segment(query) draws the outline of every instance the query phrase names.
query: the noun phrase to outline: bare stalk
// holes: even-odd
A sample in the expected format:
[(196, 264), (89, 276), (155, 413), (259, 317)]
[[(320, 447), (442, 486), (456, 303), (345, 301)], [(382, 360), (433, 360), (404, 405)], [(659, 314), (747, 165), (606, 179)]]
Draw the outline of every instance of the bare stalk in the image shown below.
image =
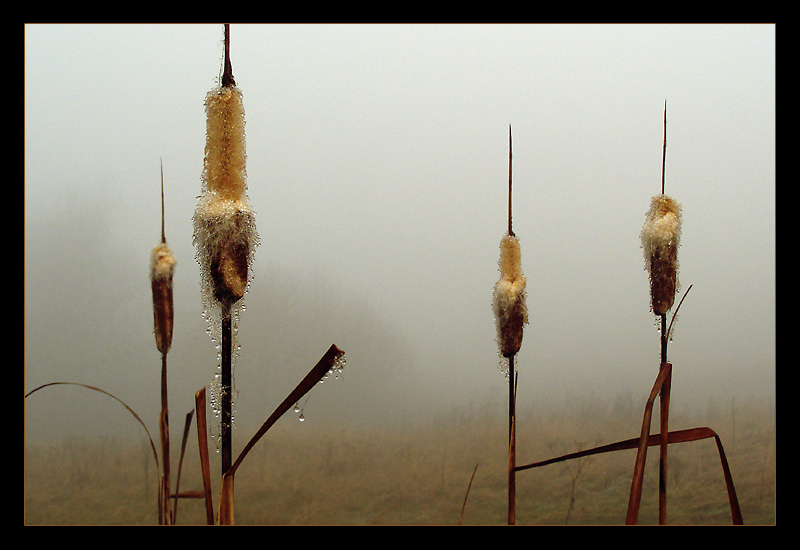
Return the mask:
[(516, 451), (516, 416), (515, 412), (516, 394), (516, 383), (518, 376), (514, 371), (514, 356), (509, 357), (509, 436), (508, 489), (508, 525), (515, 525), (516, 521)]
[(509, 163), (508, 186), (508, 235), (514, 236), (512, 228), (512, 139), (511, 126), (509, 123)]
[(221, 403), (221, 467), (223, 476), (230, 469), (232, 462), (232, 338), (232, 327), (231, 308), (230, 304), (222, 304), (222, 321), (221, 366), (221, 393), (220, 397)]
[(664, 194), (665, 192), (665, 164), (667, 141), (667, 130), (666, 132), (667, 118), (666, 114), (667, 112), (667, 103), (665, 99), (664, 115), (663, 118), (663, 134), (662, 157), (662, 170), (661, 189), (661, 193)]
[(459, 526), (463, 524), (464, 513), (471, 486), (475, 476), (479, 463), (476, 463), (471, 476), (465, 495), (464, 500), (462, 504), (461, 513), (459, 522)]

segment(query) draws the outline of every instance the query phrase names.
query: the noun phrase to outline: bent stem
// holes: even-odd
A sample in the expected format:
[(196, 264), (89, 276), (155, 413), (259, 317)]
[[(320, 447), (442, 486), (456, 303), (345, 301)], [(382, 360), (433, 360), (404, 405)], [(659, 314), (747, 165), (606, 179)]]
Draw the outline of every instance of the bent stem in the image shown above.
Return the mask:
[[(38, 387), (25, 394), (24, 399), (27, 399), (30, 395), (47, 387), (61, 385), (68, 385), (77, 386), (101, 393), (119, 402), (136, 420), (141, 425), (145, 432), (150, 443), (157, 470), (161, 469), (160, 468), (157, 449), (149, 431), (139, 415), (129, 406), (123, 401), (114, 395), (106, 391), (96, 387), (84, 384), (72, 382), (51, 382)], [(157, 508), (159, 523), (162, 523), (162, 513), (163, 509), (162, 500), (162, 488), (161, 477), (157, 475), (157, 482), (158, 486), (157, 495)]]
[[(645, 409), (639, 441), (639, 445), (636, 458), (626, 518), (626, 524), (633, 525), (637, 524), (641, 498), (643, 480), (652, 414), (653, 405), (656, 398), (660, 393), (665, 383), (671, 376), (672, 367), (671, 363), (663, 362), (660, 368), (659, 374), (648, 398)], [(661, 437), (660, 443), (663, 447), (665, 438)]]
[[(668, 444), (673, 444), (697, 441), (713, 437), (716, 443), (727, 491), (733, 525), (742, 525), (743, 521), (737, 495), (724, 449), (721, 440), (713, 429), (706, 427), (697, 427), (688, 429), (670, 432), (667, 437)], [(542, 467), (560, 462), (599, 454), (639, 448), (643, 445), (649, 447), (661, 444), (661, 433), (645, 437), (644, 443), (641, 437), (633, 438), (612, 443), (581, 451), (571, 453), (557, 457), (523, 465), (516, 468), (517, 472), (535, 468)]]

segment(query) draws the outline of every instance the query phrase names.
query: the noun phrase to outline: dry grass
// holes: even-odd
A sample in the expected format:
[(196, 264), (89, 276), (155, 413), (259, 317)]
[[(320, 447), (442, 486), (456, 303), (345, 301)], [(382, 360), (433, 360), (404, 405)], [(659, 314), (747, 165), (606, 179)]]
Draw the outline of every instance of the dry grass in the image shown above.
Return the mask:
[[(334, 425), (318, 426), (291, 418), (275, 426), (253, 451), (236, 475), (237, 524), (323, 525), (458, 525), (466, 489), (475, 466), (479, 464), (464, 512), (464, 525), (504, 525), (507, 519), (507, 436), (504, 418), (486, 419), (477, 414), (461, 416), (458, 422), (445, 419), (403, 429), (348, 430)], [(148, 449), (138, 443), (70, 441), (58, 446), (27, 446), (25, 452), (25, 524), (155, 524), (154, 469)], [(573, 495), (572, 484), (577, 465), (561, 463), (517, 474), (517, 525), (563, 525), (574, 496), (568, 524), (624, 524), (635, 450), (590, 457), (577, 477)], [(737, 406), (735, 438), (725, 414), (700, 421), (718, 431), (725, 443), (746, 524), (775, 524), (776, 470), (774, 412), (762, 406)], [(708, 440), (671, 446), (668, 524), (730, 525), (730, 511), (714, 442)], [(518, 412), (520, 460), (539, 460), (637, 434), (638, 418), (610, 414), (544, 413)], [(657, 524), (657, 460), (651, 460), (646, 471), (639, 524)], [(178, 524), (205, 524), (205, 514), (202, 500), (181, 500)], [(180, 485), (183, 490), (201, 489), (198, 459), (187, 456)], [(676, 428), (699, 425), (697, 419), (685, 419), (676, 413), (672, 420)]]

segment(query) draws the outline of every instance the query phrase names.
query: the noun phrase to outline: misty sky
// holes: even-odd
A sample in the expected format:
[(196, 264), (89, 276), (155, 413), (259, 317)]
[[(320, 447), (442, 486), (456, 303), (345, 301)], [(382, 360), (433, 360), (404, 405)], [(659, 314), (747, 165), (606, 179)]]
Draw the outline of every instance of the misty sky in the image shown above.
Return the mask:
[[(246, 112), (248, 192), (261, 239), (239, 332), (237, 413), (244, 427), (264, 419), (334, 342), (348, 354), (344, 378), (313, 389), (305, 414), (308, 419), (386, 421), (505, 404), (506, 382), (498, 367), (491, 303), (501, 237), (506, 229), (509, 124), (513, 128), (514, 231), (521, 241), (530, 317), (519, 358), (519, 406), (590, 397), (611, 401), (622, 392), (645, 399), (657, 374), (659, 355), (639, 235), (652, 194), (660, 192), (664, 102), (668, 103), (666, 191), (683, 205), (679, 298), (694, 285), (681, 308), (668, 356), (674, 367), (672, 394), (675, 407), (775, 395), (775, 26), (762, 25), (231, 25), (231, 60)], [(160, 361), (153, 336), (148, 261), (160, 237), (160, 159), (165, 177), (166, 237), (176, 256), (176, 332), (169, 358), (172, 425), (178, 425), (216, 369), (216, 349), (205, 332), (191, 221), (200, 187), (205, 136), (204, 97), (221, 76), (223, 30), (220, 25), (29, 25), (25, 27), (25, 391), (56, 380), (101, 386), (132, 406), (156, 433)], [(88, 431), (111, 434), (132, 420), (116, 404), (79, 388), (54, 388), (26, 400), (26, 432), (31, 436)]]

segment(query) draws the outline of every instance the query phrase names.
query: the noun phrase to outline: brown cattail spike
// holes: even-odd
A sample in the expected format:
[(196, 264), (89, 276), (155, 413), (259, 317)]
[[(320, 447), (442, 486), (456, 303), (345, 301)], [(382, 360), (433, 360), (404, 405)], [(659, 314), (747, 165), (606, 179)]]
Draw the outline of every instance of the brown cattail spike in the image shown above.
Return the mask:
[(521, 269), (521, 253), (519, 239), (512, 235), (507, 234), (501, 239), (500, 250), (499, 270), (501, 275), (495, 286), (493, 296), (493, 309), (495, 317), (500, 353), (505, 357), (511, 357), (519, 351), (522, 342), (524, 325), (528, 324), (528, 313), (526, 303), (526, 279)]
[(154, 331), (157, 349), (163, 354), (168, 352), (171, 346), (174, 320), (173, 293), (173, 278), (176, 262), (172, 250), (163, 242), (157, 245), (151, 252), (150, 274), (153, 300), (154, 320)]
[(195, 213), (195, 243), (198, 248), (198, 256), (204, 280), (204, 294), (224, 305), (232, 305), (243, 297), (247, 288), (249, 267), (258, 240), (254, 215), (247, 202), (246, 191), (244, 112), (241, 92), (237, 87), (223, 87), (214, 88), (207, 94), (205, 103), (207, 118), (206, 141), (203, 177), (204, 191)]
[(645, 260), (645, 268), (649, 273), (651, 292), (651, 308), (656, 315), (665, 314), (673, 305), (676, 291), (678, 287), (678, 272), (677, 250), (679, 246), (681, 227), (681, 208), (679, 203), (670, 197), (662, 194), (653, 197), (651, 203), (641, 235), (641, 239)]

